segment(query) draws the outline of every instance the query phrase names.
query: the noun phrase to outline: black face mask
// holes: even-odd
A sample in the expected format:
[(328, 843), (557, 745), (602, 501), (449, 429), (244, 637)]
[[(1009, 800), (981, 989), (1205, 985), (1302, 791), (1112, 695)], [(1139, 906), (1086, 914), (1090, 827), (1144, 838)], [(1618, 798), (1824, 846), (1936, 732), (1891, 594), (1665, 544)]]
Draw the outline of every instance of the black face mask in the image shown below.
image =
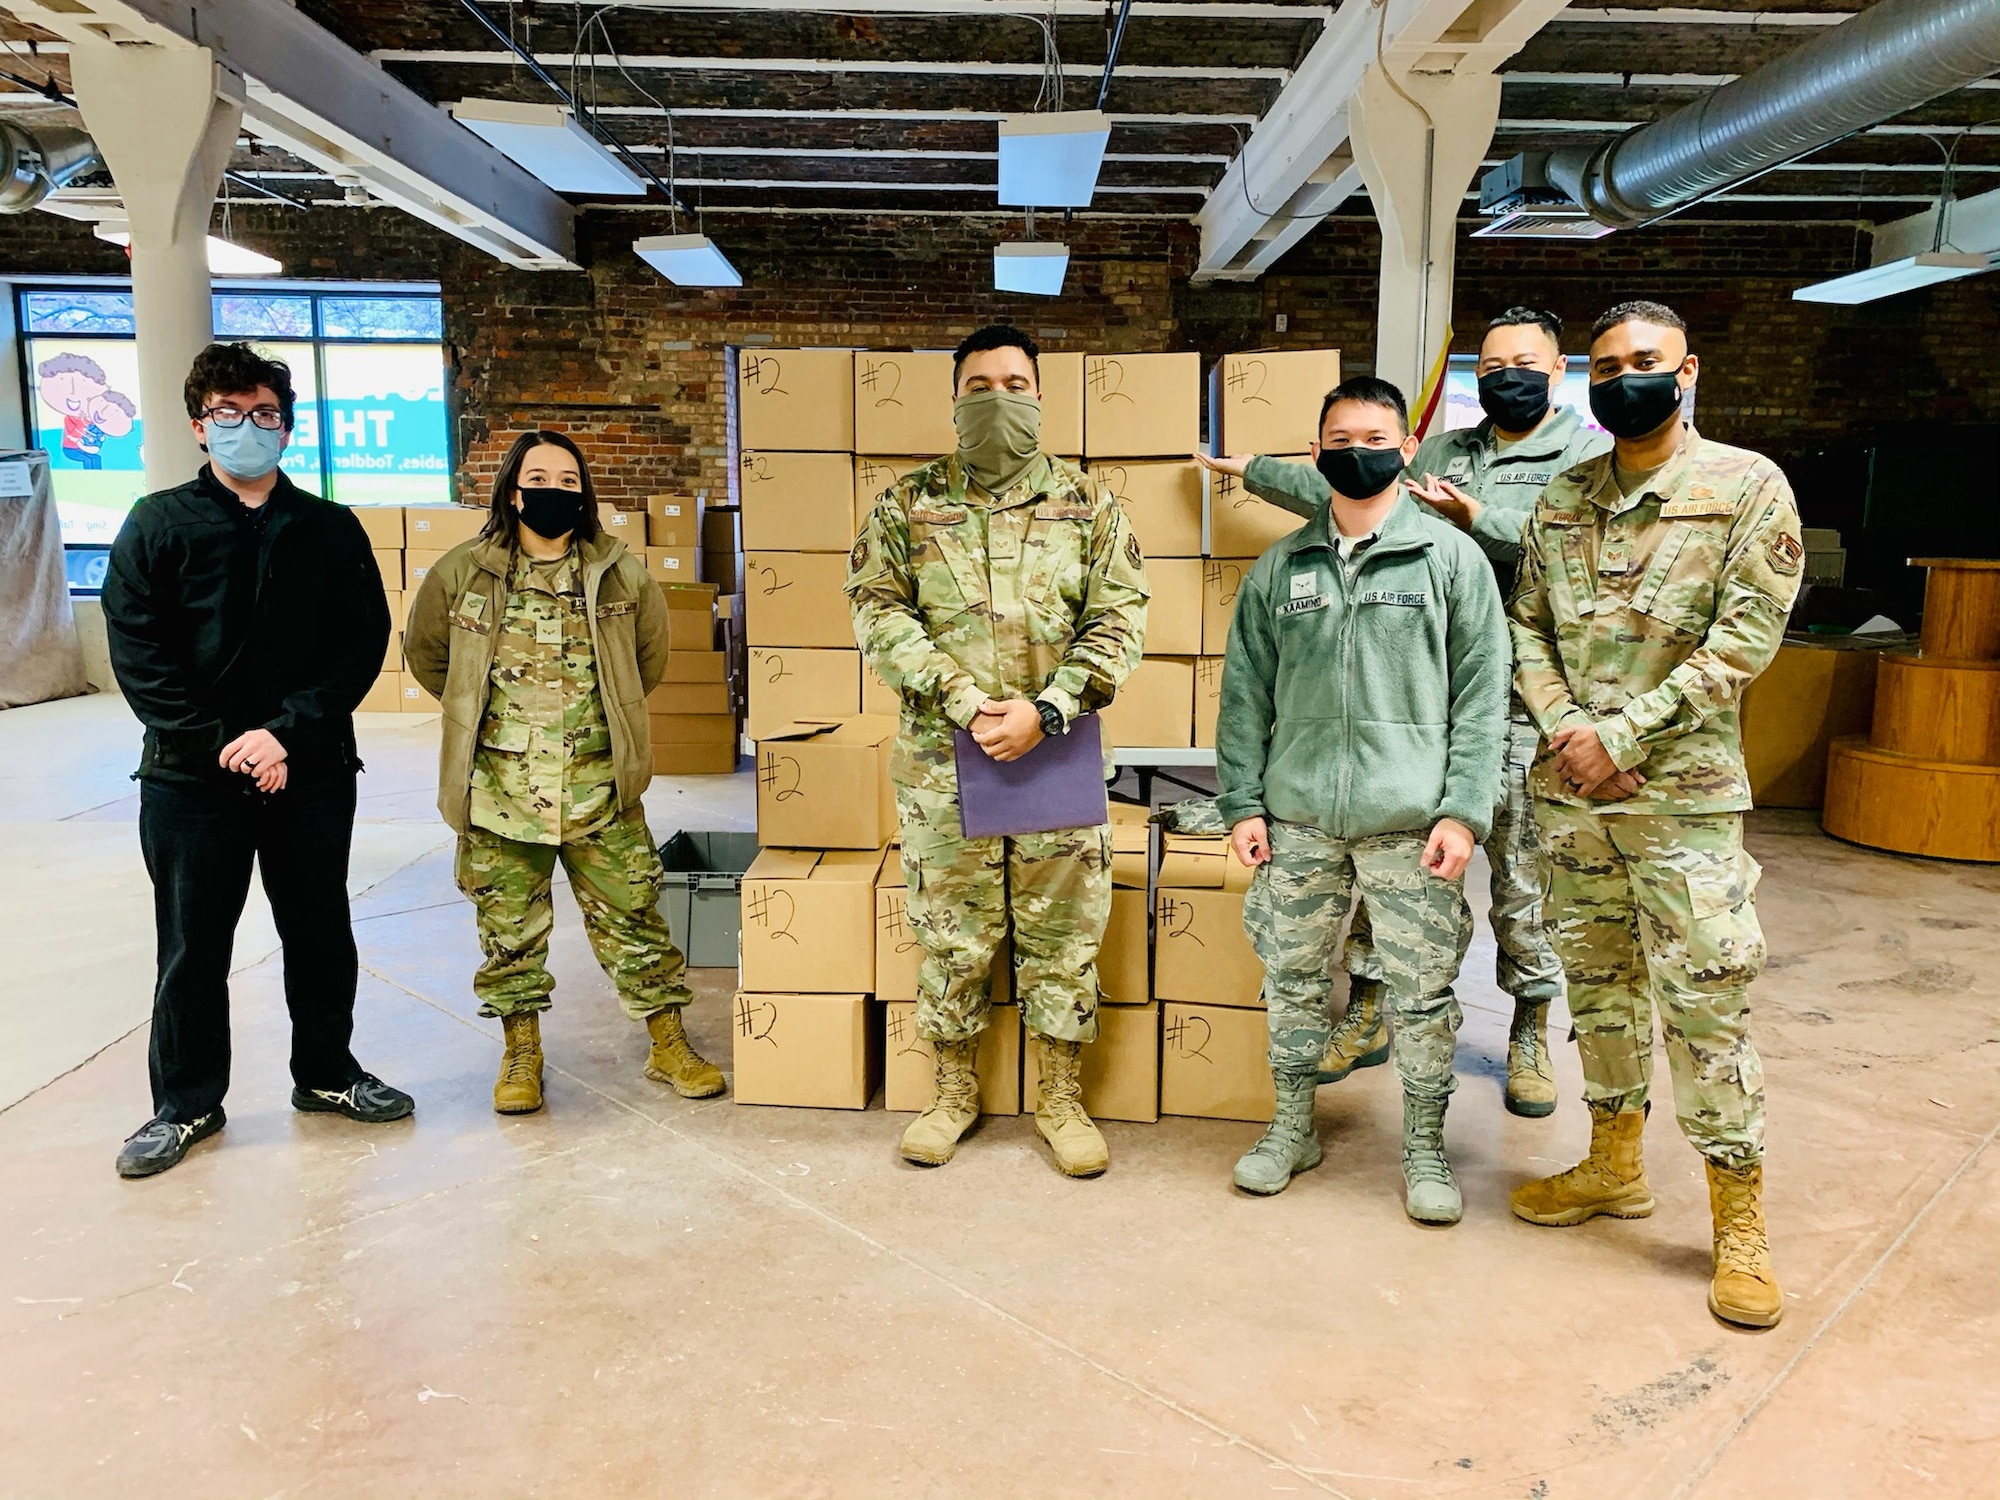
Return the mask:
[(1653, 434), (1681, 409), (1682, 395), (1676, 371), (1646, 373), (1628, 373), (1589, 386), (1589, 401), (1592, 413), (1603, 428), (1617, 438), (1633, 440)]
[(1398, 448), (1347, 447), (1343, 448), (1323, 448), (1315, 461), (1318, 470), (1336, 492), (1349, 499), (1364, 500), (1378, 495), (1398, 478), (1406, 466)]
[(518, 491), (522, 501), (519, 513), (520, 522), (540, 537), (554, 541), (575, 530), (583, 515), (584, 499), (581, 492), (558, 488), (521, 486)]
[(1477, 382), (1478, 398), (1482, 409), (1503, 432), (1526, 432), (1538, 425), (1549, 409), (1550, 374), (1539, 370), (1519, 367), (1503, 367), (1480, 376)]

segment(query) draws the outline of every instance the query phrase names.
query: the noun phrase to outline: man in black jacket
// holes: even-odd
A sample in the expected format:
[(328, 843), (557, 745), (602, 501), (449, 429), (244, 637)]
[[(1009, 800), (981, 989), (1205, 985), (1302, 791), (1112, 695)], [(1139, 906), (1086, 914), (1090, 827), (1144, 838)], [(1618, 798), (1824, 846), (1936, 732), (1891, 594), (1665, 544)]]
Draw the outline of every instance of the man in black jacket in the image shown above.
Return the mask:
[(193, 1144), (222, 1129), (230, 1063), (228, 980), (234, 933), (257, 864), (283, 946), (295, 1108), (377, 1123), (410, 1114), (412, 1098), (362, 1070), (349, 1050), (358, 968), (345, 888), (360, 766), (350, 717), (382, 666), (391, 625), (384, 592), (363, 528), (345, 508), (300, 491), (276, 467), (293, 427), (295, 397), (287, 367), (240, 344), (213, 344), (197, 358), (184, 388), (188, 414), (211, 460), (190, 483), (142, 498), (116, 538), (102, 595), (113, 666), (127, 701), (146, 728), (141, 764), (140, 841), (155, 890), (158, 961), (150, 1060), (155, 1117), (128, 1139), (116, 1162), (123, 1177), (150, 1176), (176, 1165)]

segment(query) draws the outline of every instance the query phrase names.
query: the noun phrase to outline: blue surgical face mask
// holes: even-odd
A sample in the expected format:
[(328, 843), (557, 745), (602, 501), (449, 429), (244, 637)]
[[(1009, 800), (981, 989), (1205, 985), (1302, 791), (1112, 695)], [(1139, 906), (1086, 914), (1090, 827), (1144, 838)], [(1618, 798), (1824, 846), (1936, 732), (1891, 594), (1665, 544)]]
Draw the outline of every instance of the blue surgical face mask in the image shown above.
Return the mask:
[(256, 481), (267, 475), (278, 466), (282, 451), (284, 436), (283, 430), (266, 431), (247, 419), (235, 428), (222, 427), (210, 419), (203, 422), (210, 457), (217, 466), (234, 478), (245, 481)]

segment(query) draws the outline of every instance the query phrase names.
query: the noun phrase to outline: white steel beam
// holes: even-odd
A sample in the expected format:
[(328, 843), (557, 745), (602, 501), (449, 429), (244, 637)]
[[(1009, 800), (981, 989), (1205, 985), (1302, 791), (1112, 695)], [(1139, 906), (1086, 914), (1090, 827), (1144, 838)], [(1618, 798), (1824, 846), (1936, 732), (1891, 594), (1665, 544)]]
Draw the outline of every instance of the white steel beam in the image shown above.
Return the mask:
[(365, 188), (371, 194), (513, 265), (574, 270), (574, 210), (542, 183), (287, 4), (254, 0), (8, 0), (16, 17), (84, 45), (102, 41), (176, 48), (207, 47), (220, 63), (246, 80), (244, 119), (252, 133)]
[[(618, 56), (553, 51), (534, 55), (536, 61), (548, 68), (622, 67), (631, 71), (798, 73), (803, 74), (952, 76), (957, 74), (1041, 77), (1045, 70), (1040, 62), (914, 59), (849, 59), (805, 57), (688, 56), (664, 54), (622, 54)], [(1292, 77), (1288, 68), (1257, 66), (1143, 65), (1119, 63), (1117, 77), (1196, 81), (1268, 80), (1282, 82)], [(369, 54), (376, 62), (518, 68), (521, 59), (507, 50), (383, 48)], [(1063, 74), (1068, 78), (1099, 79), (1103, 70), (1101, 64), (1064, 63)]]

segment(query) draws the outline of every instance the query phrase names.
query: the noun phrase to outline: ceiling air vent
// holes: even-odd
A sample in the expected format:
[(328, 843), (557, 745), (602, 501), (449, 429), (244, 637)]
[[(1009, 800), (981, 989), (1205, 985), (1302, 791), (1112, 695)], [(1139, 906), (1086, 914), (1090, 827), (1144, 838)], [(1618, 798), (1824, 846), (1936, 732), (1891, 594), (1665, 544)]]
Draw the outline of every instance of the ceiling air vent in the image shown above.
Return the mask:
[(1472, 237), (1569, 239), (1592, 240), (1614, 232), (1615, 226), (1602, 225), (1579, 210), (1517, 209), (1480, 229), (1472, 231)]
[(1473, 233), (1474, 237), (1594, 239), (1612, 232), (1614, 227), (1598, 222), (1549, 179), (1549, 152), (1521, 153), (1487, 172), (1480, 183), (1480, 212), (1494, 221)]

